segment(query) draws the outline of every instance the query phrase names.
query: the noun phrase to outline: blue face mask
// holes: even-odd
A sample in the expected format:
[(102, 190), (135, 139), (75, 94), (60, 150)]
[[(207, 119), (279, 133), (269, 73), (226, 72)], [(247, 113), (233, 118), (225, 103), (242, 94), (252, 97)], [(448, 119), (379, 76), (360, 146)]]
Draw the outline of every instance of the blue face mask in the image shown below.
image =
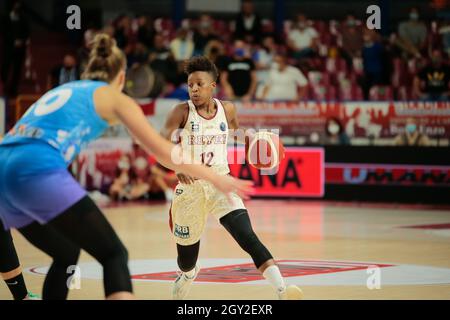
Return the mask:
[(245, 50), (241, 48), (238, 48), (234, 50), (234, 52), (235, 56), (239, 57), (243, 57), (245, 54)]
[(406, 125), (406, 131), (410, 133), (412, 133), (416, 131), (417, 126), (414, 124), (410, 124)]

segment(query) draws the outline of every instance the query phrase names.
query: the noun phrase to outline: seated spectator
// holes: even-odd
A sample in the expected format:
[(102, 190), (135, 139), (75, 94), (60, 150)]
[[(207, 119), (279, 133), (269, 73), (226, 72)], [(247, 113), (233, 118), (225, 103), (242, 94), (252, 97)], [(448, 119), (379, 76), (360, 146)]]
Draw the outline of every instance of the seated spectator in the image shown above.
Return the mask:
[(53, 68), (48, 78), (47, 86), (47, 90), (51, 89), (69, 82), (78, 80), (80, 79), (80, 75), (76, 61), (75, 57), (71, 54), (66, 54), (63, 59), (63, 63)]
[(350, 145), (350, 140), (346, 133), (342, 124), (338, 118), (332, 117), (327, 120), (325, 126), (325, 135), (323, 143), (325, 145)]
[(254, 62), (249, 58), (249, 54), (247, 44), (240, 40), (236, 40), (234, 44), (233, 56), (229, 60), (222, 71), (220, 81), (225, 93), (227, 99), (231, 99), (242, 98), (242, 100), (247, 101), (251, 100), (255, 93), (257, 81)]
[(155, 31), (153, 27), (153, 21), (148, 17), (144, 15), (140, 15), (137, 19), (138, 30), (137, 31), (137, 41), (141, 43), (147, 48), (148, 48), (152, 47), (153, 43), (153, 39), (155, 34)]
[(274, 60), (275, 66), (270, 71), (268, 80), (261, 99), (287, 101), (297, 101), (306, 97), (306, 88), (308, 81), (299, 69), (287, 64), (285, 56), (278, 54)]
[(309, 57), (314, 56), (317, 51), (318, 43), (318, 34), (316, 30), (312, 27), (308, 26), (307, 17), (303, 14), (298, 14), (296, 21), (288, 35), (287, 44), (289, 48), (293, 53), (293, 57), (299, 59), (305, 58)]
[(361, 86), (365, 100), (369, 100), (369, 94), (371, 86), (385, 84), (386, 80), (384, 67), (385, 67), (384, 52), (383, 47), (379, 39), (378, 34), (374, 30), (366, 29), (363, 36), (364, 42), (364, 46), (362, 50), (363, 66), (364, 75), (361, 82)]
[(419, 9), (414, 7), (409, 9), (409, 20), (400, 23), (398, 29), (398, 33), (399, 37), (397, 41), (397, 45), (402, 49), (405, 57), (414, 57), (421, 58), (421, 51), (426, 50), (427, 38), (427, 29), (424, 23), (419, 20)]
[(223, 43), (218, 40), (214, 39), (210, 41), (209, 41), (205, 48), (205, 56), (209, 58), (217, 67), (219, 70), (223, 70), (225, 68), (228, 58), (225, 53), (225, 49)]
[(419, 132), (415, 118), (408, 118), (406, 121), (405, 129), (404, 133), (398, 135), (394, 140), (394, 144), (398, 146), (429, 146), (430, 144), (429, 138), (424, 134)]
[(196, 28), (194, 32), (193, 38), (194, 44), (194, 55), (205, 55), (205, 48), (208, 43), (212, 40), (217, 39), (216, 35), (213, 28), (213, 19), (208, 15), (205, 14), (201, 15)]
[(446, 21), (443, 26), (439, 29), (439, 34), (443, 35), (442, 36), (442, 39), (443, 49), (445, 53), (449, 56), (450, 56), (450, 21)]
[(131, 18), (126, 15), (120, 15), (116, 20), (114, 24), (114, 37), (117, 43), (117, 46), (122, 49), (127, 53), (128, 49), (127, 46), (128, 46), (132, 30), (131, 27)]
[(110, 197), (115, 200), (121, 200), (128, 199), (130, 187), (129, 185), (130, 181), (129, 173), (130, 175), (130, 159), (128, 155), (123, 155), (118, 162), (118, 166), (116, 170), (116, 176), (113, 182), (110, 187), (109, 192)]
[(260, 43), (262, 31), (261, 19), (254, 11), (254, 3), (250, 0), (242, 0), (241, 12), (235, 20), (235, 31), (234, 35), (235, 39), (240, 39), (245, 41), (249, 43)]
[(173, 83), (177, 83), (178, 68), (177, 64), (172, 55), (170, 51), (166, 46), (164, 42), (164, 37), (160, 34), (156, 34), (154, 37), (153, 47), (149, 49), (149, 62), (151, 69), (156, 73), (155, 82), (152, 94), (150, 96), (155, 97), (157, 96), (162, 92), (166, 82)]
[(180, 28), (177, 32), (176, 36), (170, 43), (170, 49), (172, 54), (176, 61), (181, 62), (191, 58), (194, 52), (194, 44), (192, 40), (188, 36), (188, 29), (184, 28)]
[(139, 66), (140, 65), (145, 64), (148, 62), (149, 58), (149, 53), (147, 48), (143, 43), (139, 42), (137, 42), (133, 47), (131, 51), (127, 56), (127, 66), (130, 68), (135, 68)]
[(450, 66), (443, 64), (443, 53), (439, 50), (433, 50), (431, 57), (431, 63), (425, 66), (414, 79), (414, 92), (417, 97), (422, 100), (443, 101), (448, 101), (450, 98)]
[(268, 78), (270, 69), (271, 69), (274, 59), (277, 54), (277, 46), (274, 40), (273, 36), (265, 36), (262, 42), (262, 47), (257, 50), (254, 55), (254, 60), (256, 68), (256, 72), (259, 84), (266, 82)]
[(341, 31), (341, 42), (342, 44), (340, 52), (342, 57), (346, 60), (347, 65), (350, 70), (353, 66), (353, 58), (361, 57), (363, 44), (363, 36), (361, 28), (357, 25), (357, 21), (353, 14), (348, 14), (342, 26)]

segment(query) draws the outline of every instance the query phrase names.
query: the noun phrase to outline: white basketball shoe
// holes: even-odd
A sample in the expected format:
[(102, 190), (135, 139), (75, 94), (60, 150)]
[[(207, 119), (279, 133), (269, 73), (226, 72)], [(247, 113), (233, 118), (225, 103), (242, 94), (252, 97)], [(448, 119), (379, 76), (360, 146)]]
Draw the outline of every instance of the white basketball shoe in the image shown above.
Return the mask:
[(175, 300), (183, 300), (188, 294), (193, 281), (194, 281), (198, 274), (200, 270), (200, 266), (196, 265), (194, 274), (192, 277), (188, 277), (185, 272), (180, 272), (177, 278), (174, 283), (172, 292), (174, 301)]
[(286, 287), (284, 291), (279, 292), (278, 295), (280, 300), (299, 300), (303, 299), (303, 294), (302, 290), (298, 287), (294, 285), (290, 285)]

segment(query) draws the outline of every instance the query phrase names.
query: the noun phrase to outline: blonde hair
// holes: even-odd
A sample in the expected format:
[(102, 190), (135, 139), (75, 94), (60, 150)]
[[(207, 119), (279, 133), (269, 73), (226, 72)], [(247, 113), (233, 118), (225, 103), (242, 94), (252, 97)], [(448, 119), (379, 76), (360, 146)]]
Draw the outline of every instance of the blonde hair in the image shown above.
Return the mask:
[(95, 36), (92, 43), (92, 48), (89, 57), (89, 61), (86, 68), (81, 77), (83, 79), (87, 79), (104, 81), (109, 83), (113, 81), (121, 70), (125, 69), (126, 63), (126, 58), (122, 50), (117, 47), (115, 39), (111, 38), (108, 34), (100, 33)]

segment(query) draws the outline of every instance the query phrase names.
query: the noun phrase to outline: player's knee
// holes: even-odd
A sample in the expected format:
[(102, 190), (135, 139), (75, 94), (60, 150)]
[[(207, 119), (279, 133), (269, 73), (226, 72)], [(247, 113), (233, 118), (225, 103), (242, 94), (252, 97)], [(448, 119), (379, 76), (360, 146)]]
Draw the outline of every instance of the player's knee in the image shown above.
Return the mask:
[(178, 253), (177, 262), (180, 269), (181, 270), (186, 272), (191, 270), (195, 267), (198, 257), (199, 246), (200, 242), (199, 241), (192, 245), (184, 246), (177, 244), (177, 251)]

